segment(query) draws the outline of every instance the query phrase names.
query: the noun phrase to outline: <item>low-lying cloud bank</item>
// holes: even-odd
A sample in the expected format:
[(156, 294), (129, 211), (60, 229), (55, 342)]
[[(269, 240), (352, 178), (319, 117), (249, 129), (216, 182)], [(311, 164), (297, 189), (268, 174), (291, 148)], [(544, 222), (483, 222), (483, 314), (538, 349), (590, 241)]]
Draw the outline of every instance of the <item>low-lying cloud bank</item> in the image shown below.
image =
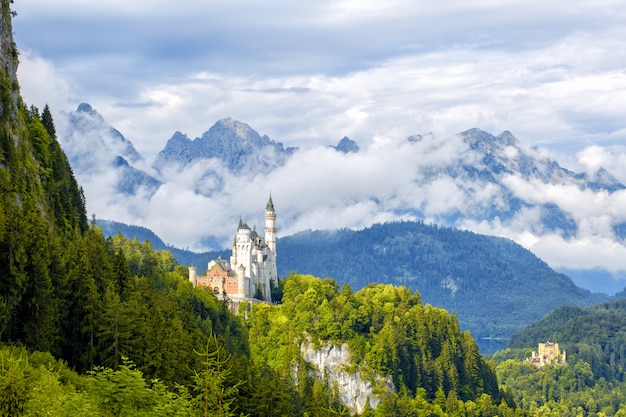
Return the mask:
[[(446, 176), (445, 168), (462, 164), (481, 164), (459, 136), (441, 137), (430, 134), (415, 142), (402, 138), (375, 138), (361, 152), (344, 154), (326, 145), (300, 149), (285, 164), (266, 175), (244, 177), (232, 175), (215, 160), (199, 160), (182, 170), (174, 169), (167, 172), (167, 181), (153, 194), (146, 191), (130, 195), (117, 192), (114, 185), (119, 178), (111, 171), (78, 178), (85, 189), (89, 210), (99, 217), (149, 227), (171, 245), (196, 251), (229, 248), (240, 217), (251, 226), (263, 227), (263, 208), (271, 191), (278, 217), (279, 235), (285, 236), (306, 229), (364, 228), (372, 224), (401, 220), (421, 220), (441, 225), (453, 216), (458, 219), (454, 226), (479, 233), (507, 237), (523, 245), (556, 269), (587, 270), (601, 268), (623, 279), (626, 268), (626, 247), (622, 238), (614, 233), (614, 226), (626, 222), (626, 190), (612, 192), (584, 190), (569, 184), (548, 184), (514, 175), (504, 176), (501, 185)], [(480, 221), (472, 220), (473, 214), (507, 204), (505, 191), (530, 203), (556, 205), (576, 223), (576, 233), (569, 238), (542, 226), (540, 208), (519, 209), (512, 219), (494, 218)], [(571, 170), (593, 174), (601, 167), (608, 167), (618, 180), (626, 181), (625, 147), (607, 149), (591, 146), (579, 152)], [(626, 281), (619, 280), (615, 290), (625, 287)], [(540, 151), (526, 149), (540, 157)]]

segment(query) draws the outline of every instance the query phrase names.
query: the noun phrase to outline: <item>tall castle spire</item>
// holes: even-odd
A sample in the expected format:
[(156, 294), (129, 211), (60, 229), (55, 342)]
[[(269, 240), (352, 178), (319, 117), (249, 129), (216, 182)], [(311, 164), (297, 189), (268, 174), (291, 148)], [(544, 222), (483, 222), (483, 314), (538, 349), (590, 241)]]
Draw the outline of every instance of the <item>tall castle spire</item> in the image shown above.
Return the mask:
[(269, 200), (266, 206), (265, 213), (265, 226), (264, 230), (266, 243), (270, 249), (276, 257), (276, 234), (277, 230), (275, 224), (276, 216), (272, 199), (270, 192)]
[(274, 212), (274, 208), (272, 199), (271, 194), (271, 190), (270, 192), (269, 199), (267, 204), (266, 207), (266, 212)]

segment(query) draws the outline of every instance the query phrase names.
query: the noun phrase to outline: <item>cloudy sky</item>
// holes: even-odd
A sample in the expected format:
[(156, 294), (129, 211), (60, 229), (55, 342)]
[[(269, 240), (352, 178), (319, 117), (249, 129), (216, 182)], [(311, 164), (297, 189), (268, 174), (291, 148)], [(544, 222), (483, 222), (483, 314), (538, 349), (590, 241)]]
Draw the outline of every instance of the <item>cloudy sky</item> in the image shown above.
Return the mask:
[(163, 0), (16, 0), (14, 28), (22, 63), (19, 76), (26, 101), (41, 107), (46, 101), (57, 111), (73, 109), (83, 100), (93, 105), (148, 157), (158, 152), (174, 131), (180, 130), (195, 138), (219, 119), (230, 116), (243, 121), (277, 141), (296, 144), (339, 139), (346, 135), (364, 144), (376, 136), (405, 136), (432, 131), (441, 135), (478, 127), (496, 134), (507, 129), (526, 142), (572, 152), (590, 144), (614, 144), (626, 138), (626, 13), (622, 0), (501, 0), (437, 1), (393, 0), (384, 2), (369, 0), (297, 2), (286, 0), (249, 1)]
[[(200, 135), (221, 118), (232, 117), (286, 145), (307, 148), (335, 143), (347, 135), (374, 157), (380, 144), (404, 140), (407, 136), (431, 132), (438, 138), (452, 137), (456, 133), (476, 126), (495, 135), (507, 129), (528, 146), (541, 146), (544, 152), (575, 172), (592, 171), (602, 166), (626, 183), (626, 10), (621, 0), (501, 0), (433, 1), (415, 0), (321, 0), (309, 3), (286, 0), (249, 1), (165, 0), (16, 0), (13, 27), (21, 58), (19, 78), (25, 102), (41, 107), (48, 102), (57, 118), (88, 101), (150, 161), (177, 130), (192, 138)], [(552, 264), (567, 264), (563, 253), (585, 253), (591, 244), (604, 255), (584, 267), (613, 265), (612, 270), (626, 270), (624, 245), (597, 228), (578, 240), (567, 242), (499, 229), (497, 224), (473, 225), (473, 229), (515, 237)], [(593, 219), (625, 211), (620, 200), (593, 200)], [(386, 216), (355, 206), (334, 218), (350, 217), (347, 226), (359, 226), (358, 215), (384, 220)]]

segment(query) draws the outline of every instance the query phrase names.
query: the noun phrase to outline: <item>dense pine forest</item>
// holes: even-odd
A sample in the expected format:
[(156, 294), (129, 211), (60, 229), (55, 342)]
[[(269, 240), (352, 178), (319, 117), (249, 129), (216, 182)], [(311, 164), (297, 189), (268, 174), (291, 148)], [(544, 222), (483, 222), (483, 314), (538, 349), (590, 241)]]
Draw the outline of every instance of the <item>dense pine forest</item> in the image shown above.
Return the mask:
[[(130, 240), (119, 234), (105, 239), (94, 218), (87, 218), (83, 193), (58, 142), (50, 109), (28, 106), (21, 100), (16, 74), (19, 56), (12, 39), (10, 0), (1, 0), (0, 58), (0, 416), (330, 416), (357, 414), (364, 416), (626, 416), (621, 343), (608, 343), (605, 337), (623, 341), (623, 330), (594, 333), (594, 341), (567, 339), (568, 331), (539, 332), (525, 340), (523, 348), (511, 348), (485, 360), (470, 333), (461, 331), (455, 315), (421, 302), (420, 293), (401, 286), (372, 284), (356, 291), (331, 279), (291, 273), (274, 290), (278, 304), (257, 303), (233, 313), (228, 299), (219, 299), (210, 291), (190, 285), (186, 266), (178, 265), (169, 251), (155, 250), (148, 241)], [(346, 405), (347, 386), (306, 359), (332, 348), (349, 353), (342, 369), (349, 379), (358, 375), (362, 386), (371, 389), (371, 396), (358, 411)], [(570, 352), (570, 365), (540, 370), (522, 361), (538, 337), (559, 337)], [(567, 317), (584, 317), (575, 311)]]

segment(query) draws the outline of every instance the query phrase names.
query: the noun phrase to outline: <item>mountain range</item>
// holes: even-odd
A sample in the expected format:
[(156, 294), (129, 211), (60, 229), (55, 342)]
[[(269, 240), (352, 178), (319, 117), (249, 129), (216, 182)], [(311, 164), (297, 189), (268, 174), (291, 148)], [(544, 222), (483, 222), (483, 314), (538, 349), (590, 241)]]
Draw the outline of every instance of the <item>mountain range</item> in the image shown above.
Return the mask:
[(219, 159), (229, 171), (238, 174), (252, 174), (267, 173), (284, 164), (286, 160), (297, 148), (284, 148), (281, 143), (277, 143), (271, 140), (266, 136), (261, 136), (249, 126), (230, 118), (226, 118), (219, 121), (200, 137), (190, 140), (184, 133), (176, 132), (168, 141), (165, 147), (158, 155), (153, 165), (155, 169), (161, 173), (165, 173), (173, 167), (183, 169), (192, 162), (199, 159)]
[[(602, 282), (590, 282), (582, 270), (597, 270), (604, 266), (594, 264), (592, 249), (573, 259), (572, 265), (563, 264), (561, 252), (571, 250), (576, 240), (601, 233), (605, 243), (621, 245), (626, 229), (626, 223), (611, 210), (598, 214), (593, 210), (583, 210), (587, 201), (575, 202), (580, 197), (591, 202), (623, 193), (626, 187), (603, 168), (591, 173), (577, 173), (544, 156), (536, 149), (526, 147), (507, 130), (496, 136), (478, 129), (470, 129), (448, 139), (437, 138), (431, 134), (412, 136), (391, 146), (360, 148), (356, 142), (344, 136), (336, 146), (310, 149), (287, 147), (260, 134), (246, 124), (230, 118), (221, 119), (199, 137), (191, 140), (182, 132), (175, 132), (151, 163), (140, 156), (130, 142), (89, 105), (84, 103), (69, 115), (68, 128), (60, 138), (79, 180), (86, 190), (88, 204), (95, 200), (94, 210), (99, 217), (152, 228), (176, 247), (191, 247), (197, 251), (218, 250), (228, 247), (232, 232), (228, 225), (236, 215), (248, 217), (259, 211), (254, 201), (266, 198), (269, 187), (285, 209), (280, 212), (283, 234), (293, 234), (305, 229), (361, 229), (376, 223), (399, 220), (422, 220), (430, 223), (509, 237), (522, 243), (548, 240), (541, 246), (547, 255), (560, 260), (559, 268), (577, 270), (576, 277), (591, 290), (613, 293), (624, 287), (608, 273)], [(591, 266), (574, 265), (586, 255), (591, 259)], [(90, 149), (99, 148), (97, 157)]]
[[(335, 279), (339, 285), (348, 285), (355, 291), (375, 283), (401, 285), (418, 291), (423, 302), (454, 312), (463, 330), (470, 330), (485, 354), (503, 347), (508, 337), (521, 328), (539, 319), (553, 309), (562, 305), (585, 306), (609, 300), (608, 295), (590, 292), (575, 285), (570, 278), (551, 269), (547, 264), (519, 245), (508, 239), (415, 222), (396, 222), (376, 225), (359, 231), (347, 230), (303, 231), (277, 240), (279, 278), (283, 278), (294, 272)], [(149, 240), (155, 249), (172, 251), (178, 262), (184, 265), (197, 264), (199, 272), (203, 273), (208, 262), (220, 256), (224, 259), (230, 258), (230, 251), (198, 253), (170, 247), (151, 231), (145, 228), (98, 220), (105, 236), (113, 236), (119, 232), (130, 239)]]
[[(208, 288), (194, 288), (187, 280), (187, 269), (175, 263), (170, 253), (155, 252), (151, 244), (118, 236), (106, 239), (97, 227), (88, 226), (84, 194), (58, 141), (50, 109), (27, 108), (20, 96), (16, 73), (18, 54), (12, 38), (11, 17), (15, 15), (5, 1), (0, 28), (0, 222), (0, 356), (2, 360), (0, 398), (3, 415), (76, 415), (138, 415), (185, 414), (262, 416), (267, 414), (320, 417), (330, 415), (544, 415), (564, 410), (618, 416), (624, 411), (623, 332), (605, 335), (592, 325), (595, 317), (610, 325), (615, 317), (623, 324), (623, 303), (598, 307), (612, 314), (589, 314), (589, 342), (609, 343), (605, 346), (582, 344), (569, 372), (530, 373), (521, 362), (505, 362), (498, 368), (481, 355), (471, 334), (460, 330), (456, 315), (422, 302), (421, 292), (386, 284), (369, 284), (371, 279), (392, 279), (408, 285), (418, 285), (427, 298), (429, 284), (440, 287), (434, 291), (472, 301), (472, 292), (494, 319), (504, 307), (525, 318), (516, 295), (524, 297), (530, 281), (538, 299), (587, 305), (595, 295), (579, 288), (512, 241), (418, 222), (392, 222), (356, 231), (305, 232), (281, 239), (281, 251), (298, 268), (343, 266), (345, 281), (357, 277), (368, 284), (357, 292), (332, 280), (291, 274), (276, 291), (282, 294), (283, 304), (241, 303), (238, 316)], [(74, 137), (83, 150), (74, 154), (74, 163), (91, 181), (92, 195), (127, 196), (118, 207), (131, 200), (155, 202), (172, 187), (170, 182), (151, 183), (145, 162), (122, 136), (101, 123), (88, 139)], [(348, 140), (328, 151), (343, 157), (359, 152)], [(79, 117), (99, 121), (91, 108), (83, 105)], [(183, 207), (171, 224), (183, 223), (191, 207)], [(140, 233), (164, 245), (151, 230), (139, 228)], [(115, 229), (115, 223), (99, 221), (103, 228)], [(532, 387), (545, 392), (538, 402)], [(516, 382), (531, 386), (512, 390)], [(508, 298), (505, 304), (493, 289)], [(435, 281), (421, 279), (429, 275), (435, 276)], [(489, 327), (489, 334), (503, 329)]]

